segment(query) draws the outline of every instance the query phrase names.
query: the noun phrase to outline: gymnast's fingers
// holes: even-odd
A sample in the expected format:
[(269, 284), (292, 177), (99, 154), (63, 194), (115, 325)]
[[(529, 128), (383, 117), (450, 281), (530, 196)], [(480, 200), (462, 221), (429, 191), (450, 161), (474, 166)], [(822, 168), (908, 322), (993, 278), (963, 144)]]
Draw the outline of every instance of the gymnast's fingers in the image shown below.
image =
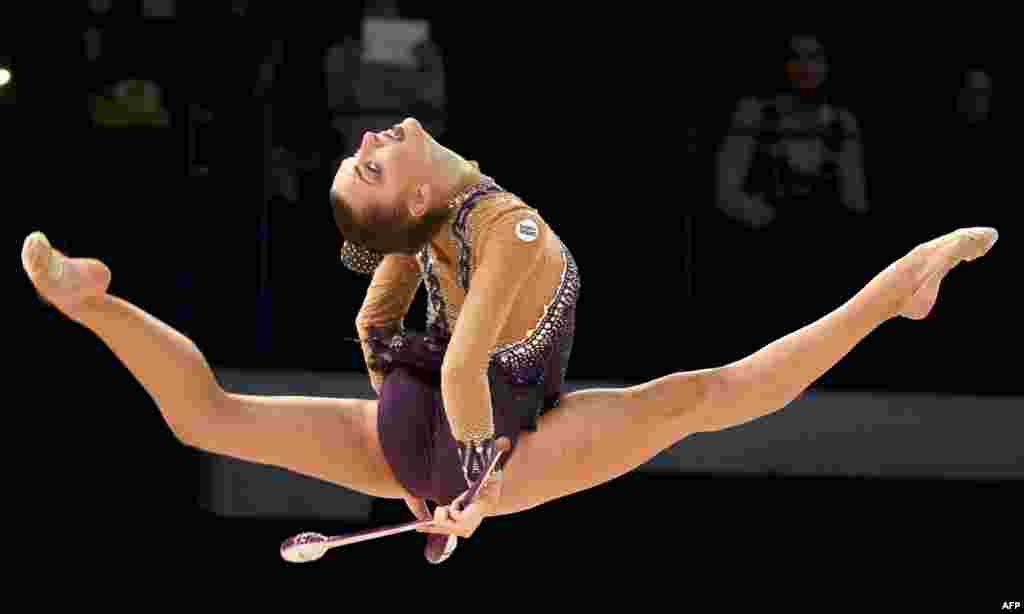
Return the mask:
[(447, 506), (438, 506), (434, 511), (433, 524), (417, 529), (417, 531), (425, 533), (447, 534), (456, 534), (457, 528), (450, 518)]
[(485, 515), (484, 509), (478, 502), (474, 501), (466, 509), (461, 511), (454, 509), (450, 511), (451, 516), (455, 519), (456, 523), (457, 532), (458, 537), (469, 538), (473, 534), (480, 525)]

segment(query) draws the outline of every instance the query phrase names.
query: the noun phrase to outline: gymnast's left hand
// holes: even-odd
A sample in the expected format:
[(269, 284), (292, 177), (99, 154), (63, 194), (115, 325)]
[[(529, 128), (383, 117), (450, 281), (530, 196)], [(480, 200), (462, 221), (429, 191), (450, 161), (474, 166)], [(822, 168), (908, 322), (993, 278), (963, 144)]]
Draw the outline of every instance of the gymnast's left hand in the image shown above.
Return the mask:
[(499, 474), (492, 474), (491, 478), (481, 487), (472, 503), (465, 509), (460, 511), (461, 504), (469, 494), (468, 490), (455, 499), (450, 506), (438, 506), (434, 511), (434, 519), (432, 524), (418, 529), (419, 532), (449, 535), (465, 538), (470, 538), (486, 517), (493, 515), (497, 510), (500, 499), (503, 480)]

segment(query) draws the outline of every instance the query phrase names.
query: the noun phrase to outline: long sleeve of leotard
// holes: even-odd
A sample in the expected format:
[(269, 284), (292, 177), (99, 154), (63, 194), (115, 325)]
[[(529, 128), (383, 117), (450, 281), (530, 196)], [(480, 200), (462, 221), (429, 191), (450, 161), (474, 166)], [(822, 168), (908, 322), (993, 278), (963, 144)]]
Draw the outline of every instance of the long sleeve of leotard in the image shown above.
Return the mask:
[[(499, 342), (513, 307), (530, 287), (528, 283), (547, 249), (550, 231), (532, 209), (522, 206), (511, 208), (487, 208), (475, 212), (470, 235), (474, 271), (469, 289), (457, 320), (442, 366), (441, 382), (444, 405), (453, 436), (460, 442), (475, 444), (494, 436), (494, 420), (490, 388), (487, 373), (491, 356)], [(542, 313), (543, 298), (539, 294), (535, 312)]]
[(375, 271), (356, 319), (356, 325), (366, 365), (375, 388), (379, 388), (383, 381), (383, 374), (377, 366), (366, 340), (371, 328), (380, 329), (389, 333), (397, 332), (401, 327), (421, 283), (418, 264), (414, 256), (398, 255), (390, 255), (385, 257)]

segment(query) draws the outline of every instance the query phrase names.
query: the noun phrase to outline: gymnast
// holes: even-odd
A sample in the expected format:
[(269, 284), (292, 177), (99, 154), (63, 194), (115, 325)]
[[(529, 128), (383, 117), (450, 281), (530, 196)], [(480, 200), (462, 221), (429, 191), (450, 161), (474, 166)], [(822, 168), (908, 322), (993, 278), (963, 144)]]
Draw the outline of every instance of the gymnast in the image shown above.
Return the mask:
[[(99, 260), (62, 254), (38, 231), (24, 241), (21, 263), (42, 300), (98, 336), (151, 396), (173, 434), (184, 445), (243, 460), (280, 467), (379, 498), (403, 499), (417, 519), (434, 521), (417, 529), (427, 534), (427, 559), (437, 563), (451, 555), (459, 537), (469, 538), (487, 517), (518, 513), (604, 483), (633, 470), (691, 434), (731, 428), (785, 408), (879, 326), (896, 316), (922, 320), (932, 310), (943, 278), (959, 263), (986, 255), (999, 237), (993, 228), (963, 228), (921, 244), (888, 266), (831, 313), (731, 364), (689, 372), (675, 372), (636, 386), (562, 392), (573, 342), (581, 276), (573, 256), (539, 212), (483, 174), (477, 165), (438, 143), (415, 119), (409, 118), (387, 130), (366, 133), (357, 152), (340, 164), (329, 192), (335, 219), (342, 238), (341, 262), (371, 279), (354, 323), (376, 400), (234, 394), (223, 390), (196, 344), (140, 308), (108, 293), (112, 271)], [(422, 283), (429, 298), (425, 331), (406, 331), (404, 317)], [(468, 507), (456, 505), (500, 450), (498, 468)]]

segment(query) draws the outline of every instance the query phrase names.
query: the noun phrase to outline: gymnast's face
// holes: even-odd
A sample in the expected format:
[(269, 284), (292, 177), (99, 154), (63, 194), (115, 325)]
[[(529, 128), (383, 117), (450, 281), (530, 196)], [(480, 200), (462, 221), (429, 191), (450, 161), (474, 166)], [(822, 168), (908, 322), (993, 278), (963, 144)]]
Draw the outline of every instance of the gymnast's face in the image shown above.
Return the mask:
[(430, 184), (432, 139), (419, 122), (412, 118), (408, 118), (385, 131), (365, 133), (359, 149), (351, 156), (342, 161), (332, 184), (332, 190), (351, 207), (353, 214), (368, 222), (385, 223), (397, 222), (405, 217), (404, 209), (414, 216), (420, 215), (425, 205), (425, 186)]

